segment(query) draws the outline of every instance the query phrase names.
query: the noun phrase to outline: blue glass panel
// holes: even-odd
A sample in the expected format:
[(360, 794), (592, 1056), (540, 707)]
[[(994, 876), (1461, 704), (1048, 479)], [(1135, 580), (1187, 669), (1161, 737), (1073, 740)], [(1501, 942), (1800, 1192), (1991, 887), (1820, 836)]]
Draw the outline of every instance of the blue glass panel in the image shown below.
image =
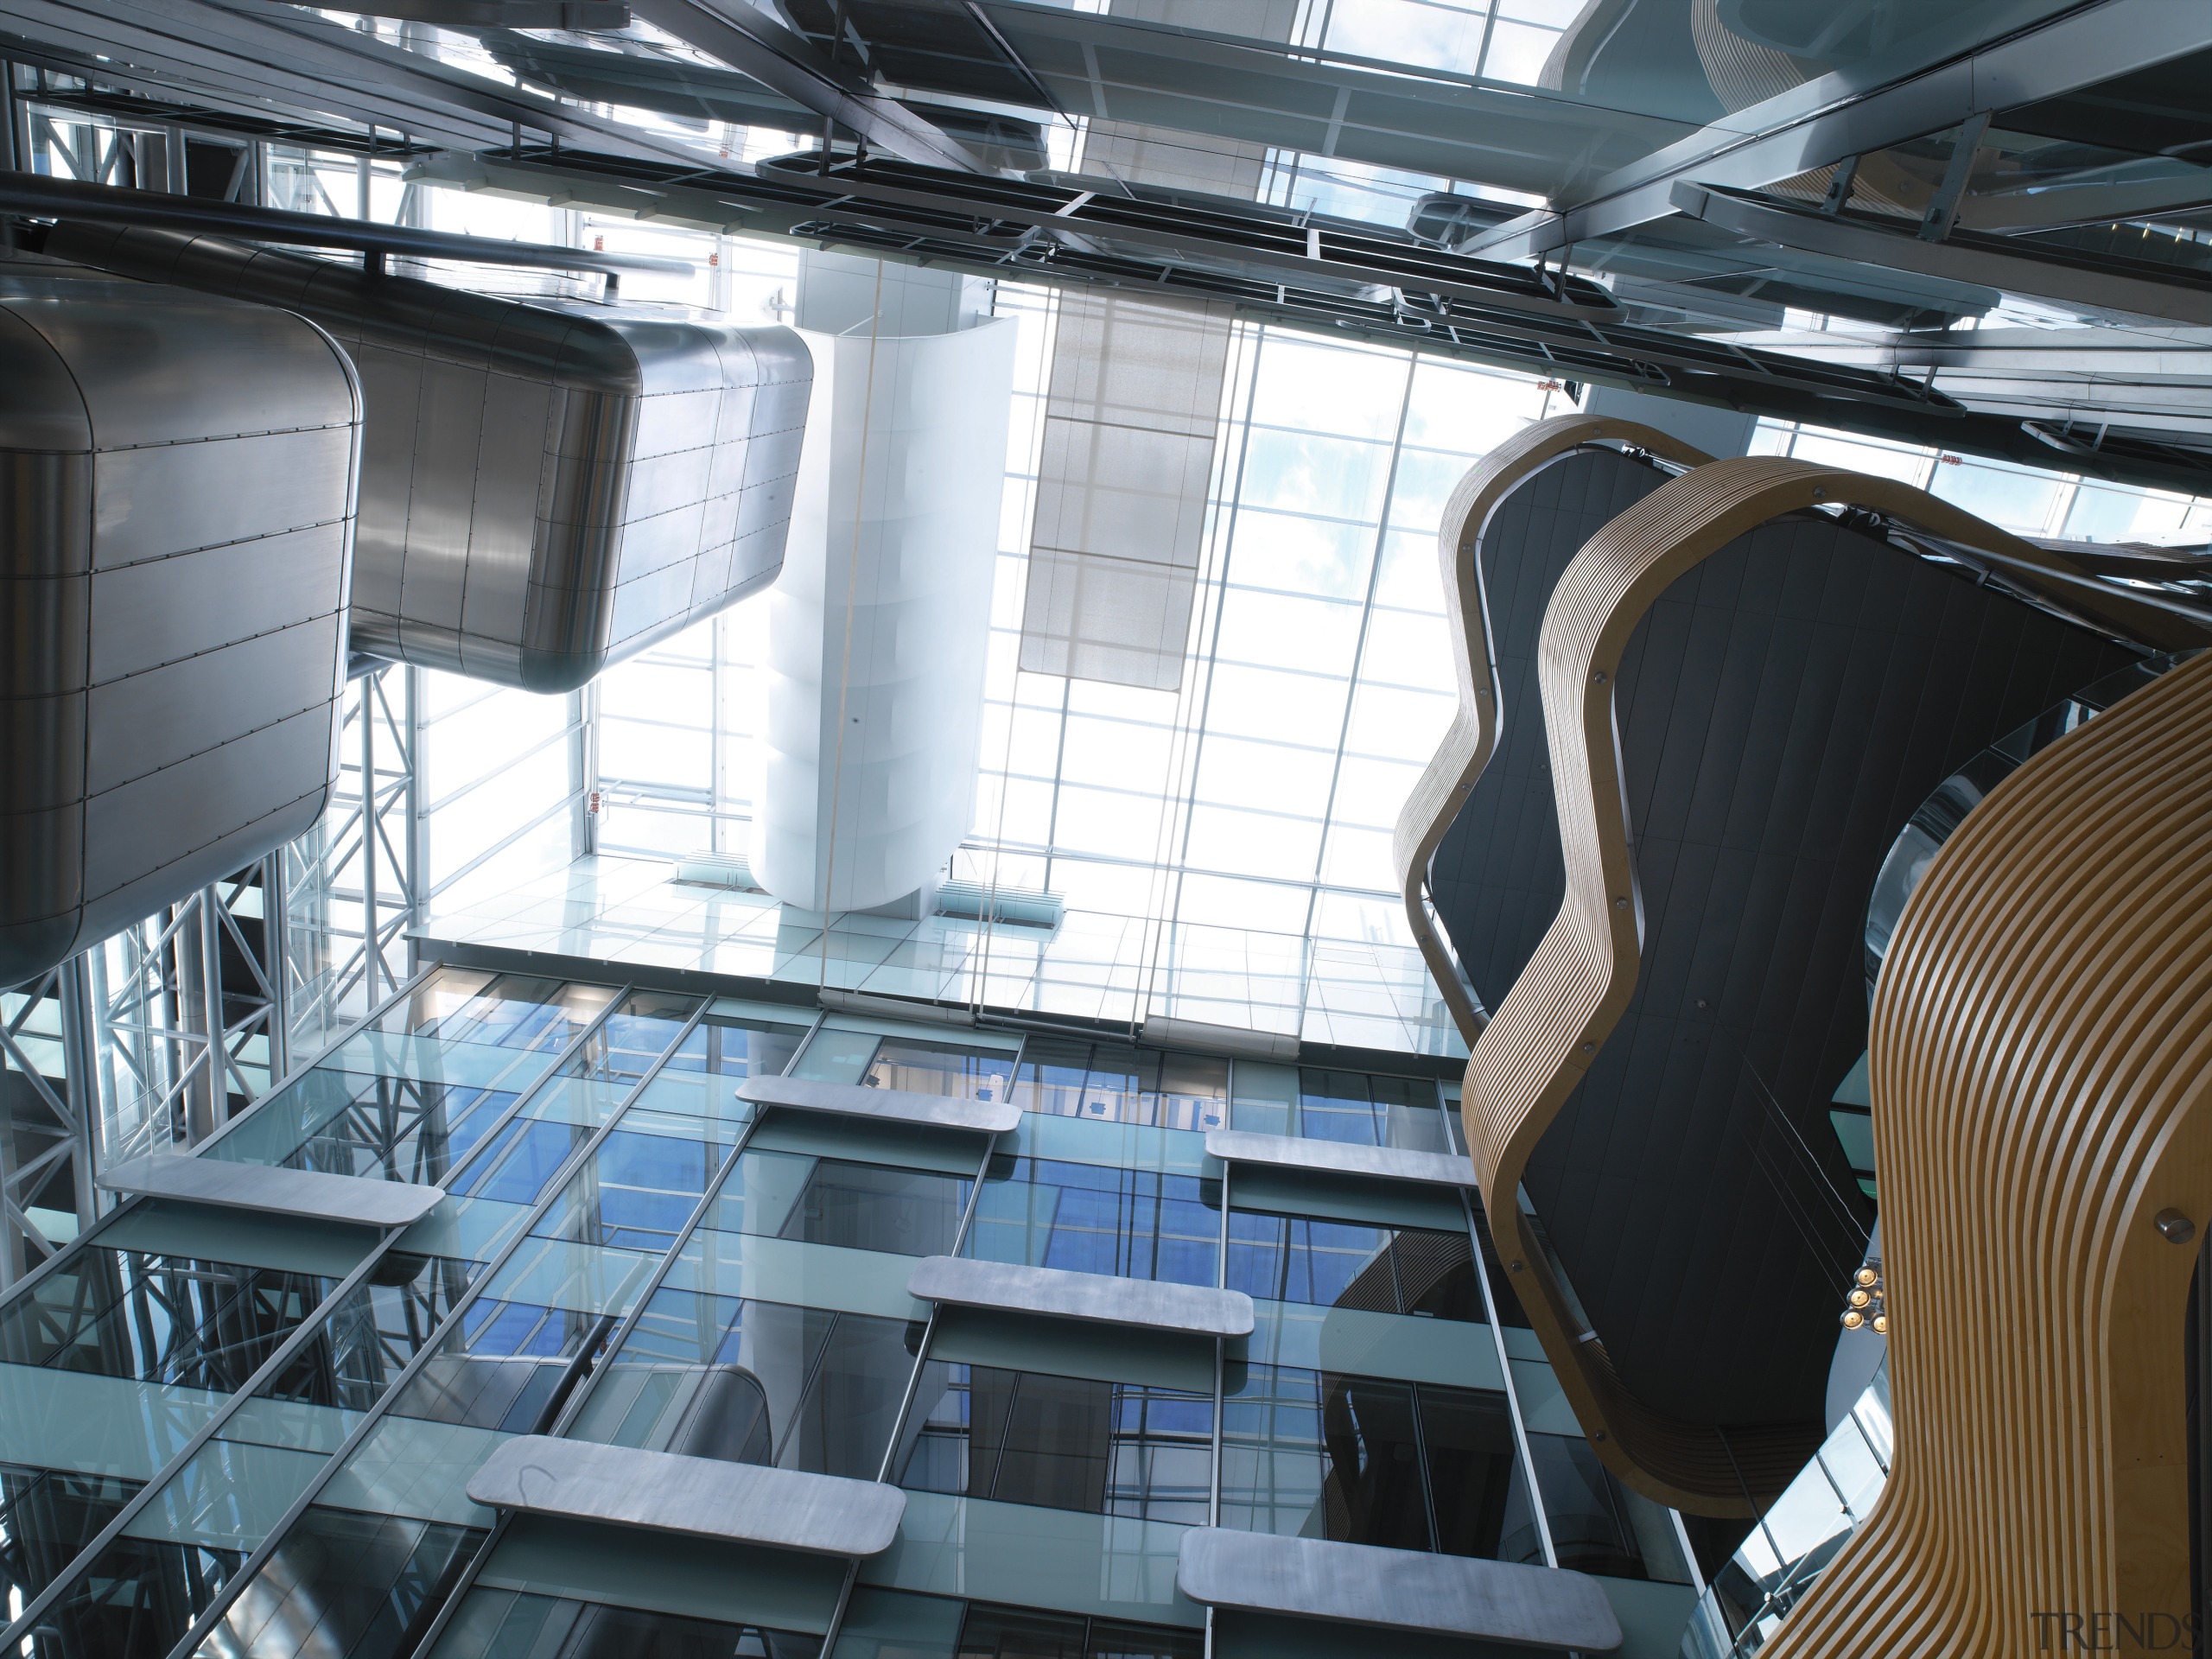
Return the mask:
[(571, 1154), (589, 1138), (589, 1130), (582, 1126), (521, 1116), (512, 1121), (496, 1135), (448, 1186), (449, 1192), (526, 1205), (534, 1203)]
[(1049, 1160), (1001, 1156), (993, 1159), (964, 1253), (979, 1259), (1206, 1286), (1216, 1283), (1221, 1194), (1218, 1181)]
[(1487, 1318), (1474, 1274), (1472, 1245), (1465, 1231), (1447, 1232), (1418, 1228), (1387, 1228), (1231, 1209), (1227, 1284), (1258, 1299), (1480, 1322)]

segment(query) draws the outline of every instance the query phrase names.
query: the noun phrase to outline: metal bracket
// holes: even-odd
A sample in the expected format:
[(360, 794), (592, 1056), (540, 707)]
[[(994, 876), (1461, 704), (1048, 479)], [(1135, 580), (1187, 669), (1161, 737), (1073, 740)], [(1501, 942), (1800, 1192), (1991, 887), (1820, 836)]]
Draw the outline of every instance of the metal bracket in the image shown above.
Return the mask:
[(1961, 127), (1943, 177), (1928, 208), (1917, 234), (1921, 239), (1936, 243), (1944, 240), (1951, 232), (1983, 138), (1991, 122), (1991, 111), (1980, 111), (1971, 116)]
[(1856, 154), (1846, 157), (1835, 166), (1828, 192), (1819, 211), (1828, 215), (1836, 215), (1848, 204), (1855, 184), (1855, 176), (1861, 157)]

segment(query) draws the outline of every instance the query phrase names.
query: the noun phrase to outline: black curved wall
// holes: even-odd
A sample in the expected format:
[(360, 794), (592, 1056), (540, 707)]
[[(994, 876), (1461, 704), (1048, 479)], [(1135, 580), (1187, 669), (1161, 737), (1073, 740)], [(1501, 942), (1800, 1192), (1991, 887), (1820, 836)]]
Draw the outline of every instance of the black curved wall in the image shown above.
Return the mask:
[[(1526, 1186), (1594, 1326), (1630, 1389), (1654, 1407), (1690, 1420), (1736, 1425), (1820, 1417), (1841, 1290), (1872, 1214), (1843, 1161), (1825, 1115), (1833, 1090), (1866, 1046), (1862, 937), (1866, 902), (1880, 861), (1910, 811), (1966, 758), (2137, 653), (1866, 534), (1809, 514), (1762, 526), (1671, 586), (1637, 631), (1618, 676), (1619, 732), (1646, 928), (1643, 972), (1630, 1009), (1533, 1160)], [(1500, 504), (1484, 540), (1484, 574), (1504, 707), (1500, 747), (1432, 864), (1432, 893), (1478, 994), (1495, 1007), (1555, 915), (1564, 886), (1532, 656), (1551, 586), (1586, 537), (1662, 480), (1650, 466), (1610, 452), (1580, 452), (1537, 474)]]

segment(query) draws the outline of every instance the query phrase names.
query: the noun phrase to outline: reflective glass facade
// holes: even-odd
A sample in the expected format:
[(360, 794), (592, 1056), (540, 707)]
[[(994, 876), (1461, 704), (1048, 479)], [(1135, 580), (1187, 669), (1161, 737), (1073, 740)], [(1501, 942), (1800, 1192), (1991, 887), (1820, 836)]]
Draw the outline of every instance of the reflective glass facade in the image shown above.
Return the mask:
[[(1643, 1654), (1694, 1596), (1674, 1518), (1604, 1476), (1491, 1270), (1477, 1218), (1459, 1189), (1221, 1164), (1198, 1125), (1224, 1119), (1362, 1144), (1440, 1144), (1445, 1106), (1435, 1078), (1294, 1067), (998, 1028), (922, 1027), (701, 994), (432, 967), (207, 1147), (213, 1159), (444, 1185), (447, 1196), (424, 1220), (392, 1233), (166, 1201), (129, 1202), (0, 1307), (0, 1458), (14, 1629), (35, 1655), (406, 1658), (624, 1654), (939, 1656), (1027, 1654), (1198, 1656), (1208, 1615), (1174, 1587), (1179, 1539), (1207, 1525), (1597, 1572)], [(898, 1486), (906, 1499), (897, 1544), (859, 1563), (484, 1509), (466, 1488), (495, 1446), (531, 1433)], [(906, 1284), (916, 1258), (939, 1255), (1245, 1291), (1260, 1314), (1253, 1337), (1226, 1341), (916, 1301)], [(1024, 1106), (1006, 1135), (747, 1104), (734, 1083), (770, 1072)]]

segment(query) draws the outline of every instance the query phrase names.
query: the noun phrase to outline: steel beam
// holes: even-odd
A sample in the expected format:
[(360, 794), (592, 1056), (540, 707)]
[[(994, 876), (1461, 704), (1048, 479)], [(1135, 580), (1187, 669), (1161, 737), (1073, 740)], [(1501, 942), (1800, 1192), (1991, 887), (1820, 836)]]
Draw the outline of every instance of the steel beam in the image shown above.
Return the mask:
[[(246, 240), (404, 255), (500, 265), (618, 272), (625, 270), (689, 276), (696, 269), (690, 261), (505, 241), (388, 225), (363, 219), (289, 211), (22, 173), (0, 175), (0, 209), (37, 216), (211, 232)], [(181, 137), (167, 146), (173, 156), (181, 156)]]
[(2212, 171), (2201, 170), (2152, 180), (2089, 183), (1967, 197), (1961, 203), (1957, 223), (1965, 228), (1993, 232), (2037, 232), (2124, 222), (2138, 219), (2196, 212), (2212, 207)]
[(986, 181), (884, 163), (835, 162), (826, 174), (813, 172), (809, 156), (764, 160), (758, 170), (767, 180), (832, 193), (821, 202), (823, 211), (864, 215), (873, 206), (917, 210), (902, 217), (918, 225), (936, 225), (948, 213), (965, 215), (977, 231), (1008, 240), (999, 227), (1019, 225), (1082, 246), (1128, 245), (1173, 259), (1195, 258), (1287, 273), (1311, 282), (1447, 296), (1534, 314), (1605, 320), (1618, 310), (1605, 289), (1582, 278), (1555, 283), (1524, 269), (1445, 252), (1400, 238), (1365, 232), (1351, 222), (1305, 216), (1304, 224), (1226, 200), (1189, 193), (1138, 197), (1112, 194), (1103, 181)]
[(979, 170), (978, 157), (931, 124), (874, 88), (864, 75), (825, 59), (810, 41), (742, 0), (632, 0), (632, 8), (639, 16), (753, 79), (786, 99), (860, 136), (870, 146), (914, 162), (965, 171)]
[(181, 91), (247, 112), (344, 119), (434, 138), (442, 144), (479, 149), (511, 140), (517, 127), (632, 156), (688, 160), (700, 156), (693, 148), (462, 70), (287, 6), (239, 0), (0, 0), (0, 43), (96, 80), (174, 97)]
[(778, 180), (730, 172), (677, 172), (645, 163), (542, 151), (429, 159), (409, 175), (531, 199), (630, 200), (617, 187), (649, 188), (666, 217), (747, 236), (781, 238), (1061, 288), (1103, 288), (1229, 302), (1253, 321), (1568, 379), (1691, 398), (1764, 415), (2195, 494), (2212, 485), (2212, 453), (2115, 453), (2062, 461), (2012, 417), (1983, 414), (1926, 386), (1926, 375), (1820, 373), (1815, 366), (1874, 368), (1885, 343), (1843, 334), (1774, 340), (1780, 351), (1620, 325), (1536, 317), (1502, 320), (1502, 307), (1413, 306), (1357, 298), (1176, 263), (1045, 245), (979, 226), (974, 215), (861, 201), (838, 189), (836, 178), (804, 188), (794, 174)]
[(1953, 230), (1945, 241), (1924, 240), (1898, 221), (1844, 210), (1833, 214), (1766, 197), (1684, 182), (1675, 184), (1671, 198), (1677, 210), (1692, 218), (1747, 238), (1808, 252), (1986, 286), (2094, 310), (2212, 326), (2212, 280), (2179, 268)]
[(1982, 111), (2002, 111), (2069, 93), (2212, 48), (2212, 7), (2176, 3), (2176, 0), (2097, 0), (1885, 85), (1866, 88), (1855, 71), (1836, 71), (1745, 110), (1609, 175), (1586, 189), (1475, 236), (1462, 249), (1503, 259), (1533, 259), (1597, 238), (1620, 233), (1673, 214), (1673, 187), (1681, 181), (1751, 190), (1913, 138), (1960, 126)]
[(1416, 65), (1388, 62), (1166, 23), (1010, 0), (973, 0), (1052, 107), (1071, 115), (1168, 127), (1211, 137), (1544, 194), (1588, 185), (1635, 158), (1696, 130), (1689, 123), (1599, 106), (1553, 92)]

